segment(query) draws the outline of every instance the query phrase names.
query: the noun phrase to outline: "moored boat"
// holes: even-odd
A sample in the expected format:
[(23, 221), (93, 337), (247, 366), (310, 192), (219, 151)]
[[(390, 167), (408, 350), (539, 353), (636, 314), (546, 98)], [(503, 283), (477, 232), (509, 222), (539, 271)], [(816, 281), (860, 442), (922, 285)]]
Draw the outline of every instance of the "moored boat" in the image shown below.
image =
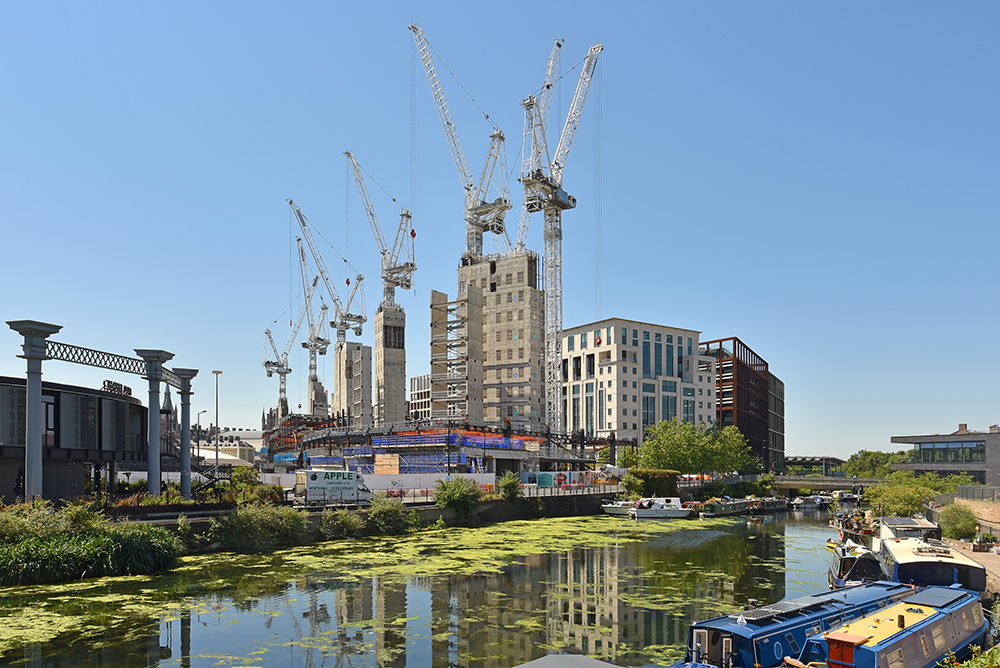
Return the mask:
[(779, 602), (698, 622), (689, 628), (685, 659), (671, 668), (693, 668), (697, 665), (724, 668), (769, 668), (780, 665), (786, 655), (798, 655), (808, 637), (825, 630), (837, 628), (847, 621), (857, 619), (908, 598), (917, 592), (911, 587), (892, 582), (876, 582)]
[(691, 517), (695, 513), (691, 509), (683, 507), (678, 497), (642, 498), (628, 510), (629, 517), (635, 520), (642, 519), (682, 519)]
[(981, 603), (977, 594), (955, 587), (929, 587), (889, 607), (837, 628), (810, 637), (797, 658), (786, 657), (783, 663), (793, 668), (837, 668), (841, 667), (866, 668), (929, 668), (944, 664), (944, 659), (952, 652), (956, 661), (964, 661), (971, 653), (972, 645), (983, 646), (987, 629)]
[(954, 584), (988, 598), (986, 567), (937, 540), (923, 540), (916, 538), (894, 538), (875, 541), (873, 550), (881, 566), (884, 579), (909, 584), (924, 586), (936, 585), (945, 586)]
[(788, 500), (783, 497), (766, 497), (762, 498), (749, 498), (746, 500), (747, 510), (750, 514), (754, 515), (781, 512), (788, 510)]
[(828, 577), (831, 589), (836, 589), (884, 579), (881, 565), (874, 553), (869, 549), (852, 541), (847, 541), (846, 543), (836, 545), (833, 549), (835, 553), (835, 560), (830, 566)]
[(635, 502), (631, 500), (620, 500), (600, 505), (603, 511), (603, 512), (609, 515), (614, 515), (623, 516), (628, 515), (630, 509), (634, 506)]
[(833, 505), (834, 501), (833, 497), (819, 494), (802, 497), (797, 497), (790, 502), (794, 510), (806, 510), (815, 509), (824, 510), (828, 509)]
[(687, 508), (690, 507), (697, 513), (707, 517), (716, 517), (740, 515), (744, 515), (748, 512), (746, 499), (725, 499), (713, 498), (706, 501), (693, 504), (685, 504)]

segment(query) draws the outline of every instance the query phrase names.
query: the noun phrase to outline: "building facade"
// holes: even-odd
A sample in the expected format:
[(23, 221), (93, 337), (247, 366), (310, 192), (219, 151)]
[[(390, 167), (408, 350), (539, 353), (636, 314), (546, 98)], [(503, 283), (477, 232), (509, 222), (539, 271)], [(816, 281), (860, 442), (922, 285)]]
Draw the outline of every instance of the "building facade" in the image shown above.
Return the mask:
[(701, 353), (716, 361), (717, 377), (717, 394), (716, 419), (721, 426), (736, 426), (747, 440), (753, 455), (759, 458), (766, 472), (782, 470), (784, 463), (784, 384), (774, 376), (773, 382), (767, 362), (736, 336), (701, 343)]
[(606, 437), (613, 431), (619, 440), (632, 439), (641, 444), (646, 428), (662, 421), (677, 418), (689, 422), (709, 425), (715, 421), (716, 389), (715, 359), (700, 354), (699, 331), (616, 318), (611, 318), (564, 330), (561, 341), (563, 423), (568, 432), (584, 431), (589, 436)]
[(520, 251), (512, 254), (485, 258), (474, 264), (467, 264), (459, 267), (459, 298), (466, 292), (466, 286), (474, 286), (482, 290), (483, 336), (483, 419), (485, 424), (502, 425), (507, 419), (514, 428), (540, 430), (545, 426), (544, 367), (544, 292), (539, 287), (539, 257), (530, 251)]
[(989, 431), (970, 431), (963, 422), (956, 431), (950, 434), (939, 434), (891, 437), (891, 443), (907, 446), (906, 461), (892, 464), (893, 470), (911, 470), (918, 474), (930, 472), (945, 476), (956, 473), (967, 473), (979, 483), (989, 485), (1000, 485), (1000, 426), (990, 426)]
[(431, 417), (431, 377), (429, 373), (413, 377), (409, 379), (409, 402), (408, 410), (411, 420), (420, 421), (429, 421)]
[[(147, 429), (148, 409), (136, 398), (131, 396), (131, 390), (119, 383), (107, 381), (101, 390), (53, 383), (42, 381), (43, 418), (42, 453), (43, 494), (48, 499), (72, 498), (84, 495), (88, 475), (100, 475), (107, 480), (114, 480), (118, 466), (145, 466), (147, 461)], [(24, 379), (0, 377), (0, 503), (10, 503), (24, 493), (26, 384)], [(162, 417), (169, 421), (169, 412)]]
[(372, 348), (357, 342), (346, 342), (337, 345), (335, 353), (335, 372), (336, 378), (333, 394), (332, 408), (335, 414), (351, 415), (353, 429), (369, 429), (372, 425)]
[(379, 306), (375, 319), (374, 374), (374, 425), (379, 428), (385, 428), (402, 425), (405, 421), (406, 371), (405, 336), (406, 315), (402, 308), (396, 305), (388, 306), (383, 305)]

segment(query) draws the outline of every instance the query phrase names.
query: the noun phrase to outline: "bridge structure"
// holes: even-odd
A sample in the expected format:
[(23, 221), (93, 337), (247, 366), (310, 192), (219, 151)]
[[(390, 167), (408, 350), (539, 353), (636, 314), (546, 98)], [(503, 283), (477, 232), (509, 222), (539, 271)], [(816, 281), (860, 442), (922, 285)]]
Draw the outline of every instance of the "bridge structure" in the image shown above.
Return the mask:
[(775, 475), (775, 487), (779, 492), (786, 493), (791, 490), (809, 490), (815, 492), (842, 490), (857, 491), (858, 487), (865, 488), (885, 483), (887, 479), (881, 478), (863, 478), (839, 476), (792, 475)]

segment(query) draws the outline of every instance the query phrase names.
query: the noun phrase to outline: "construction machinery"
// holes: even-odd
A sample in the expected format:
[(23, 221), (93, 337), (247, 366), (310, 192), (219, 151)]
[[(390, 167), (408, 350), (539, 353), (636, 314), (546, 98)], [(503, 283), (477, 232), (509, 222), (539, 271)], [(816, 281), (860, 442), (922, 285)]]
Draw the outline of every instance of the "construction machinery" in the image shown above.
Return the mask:
[[(288, 355), (307, 312), (311, 312), (311, 301), (320, 278), (317, 273), (310, 284), (306, 284), (304, 279), (304, 289), (305, 299), (293, 326), (287, 342), (283, 350), (279, 352), (269, 328), (264, 331), (274, 354), (274, 360), (265, 359), (263, 363), (268, 377), (272, 377), (276, 373), (279, 377), (279, 393), (278, 414), (279, 420), (289, 414), (286, 389), (286, 377), (292, 370), (288, 365)], [(301, 256), (302, 252), (301, 239), (297, 239)]]
[[(307, 340), (300, 344), (308, 351), (309, 359), (309, 373), (307, 385), (308, 411), (310, 415), (328, 416), (329, 412), (329, 404), (326, 391), (318, 377), (317, 366), (317, 355), (326, 355), (330, 343), (328, 329), (328, 323), (326, 319), (328, 308), (326, 304), (322, 302), (318, 319), (313, 317), (313, 308), (308, 308), (306, 312), (308, 328)], [(309, 271), (304, 248), (301, 239), (297, 239), (299, 255), (300, 271), (304, 291), (306, 290)], [(317, 273), (316, 280), (320, 279)]]
[(516, 243), (523, 247), (529, 214), (541, 211), (544, 216), (544, 227), (545, 329), (545, 414), (552, 432), (561, 433), (561, 405), (560, 341), (562, 326), (562, 238), (561, 217), (562, 211), (576, 207), (576, 199), (562, 188), (564, 169), (603, 45), (599, 43), (591, 47), (583, 64), (576, 90), (553, 157), (550, 162), (545, 136), (547, 115), (555, 71), (561, 49), (561, 42), (557, 40), (550, 56), (546, 74), (546, 81), (539, 97), (529, 96), (522, 104), (525, 109), (525, 142), (530, 141), (531, 147), (524, 147), (520, 180), (525, 189), (523, 213)]
[[(298, 222), (313, 259), (330, 297), (334, 304), (334, 315), (330, 325), (336, 330), (336, 340), (339, 347), (346, 342), (346, 331), (351, 330), (359, 337), (362, 333), (364, 323), (368, 321), (365, 309), (363, 286), (364, 275), (356, 273), (355, 282), (346, 303), (342, 303), (314, 239), (307, 219), (292, 199), (287, 199), (289, 204)], [(350, 313), (357, 297), (359, 313)], [(346, 282), (350, 286), (350, 278)]]
[(493, 127), (490, 137), (490, 147), (479, 179), (475, 180), (467, 162), (451, 112), (432, 57), (431, 48), (421, 29), (411, 23), (409, 26), (428, 80), (434, 101), (465, 192), (466, 249), (462, 256), (463, 264), (476, 263), (483, 254), (483, 233), (491, 233), (499, 237), (505, 250), (509, 250), (511, 246), (504, 220), (507, 211), (511, 208), (506, 164), (505, 137), (503, 131), (484, 114)]
[(400, 207), (400, 221), (396, 231), (394, 242), (391, 250), (387, 245), (365, 184), (364, 176), (355, 156), (349, 151), (344, 151), (351, 169), (377, 245), (381, 256), (381, 275), (383, 286), (383, 301), (379, 308), (395, 306), (395, 288), (408, 289), (412, 288), (412, 276), (416, 269), (414, 261), (413, 241), (416, 236), (410, 225), (411, 213), (394, 199), (390, 198)]
[(375, 427), (390, 427), (405, 422), (406, 371), (405, 364), (405, 313), (395, 300), (395, 288), (410, 289), (412, 285), (412, 276), (416, 269), (413, 246), (415, 231), (410, 227), (411, 213), (392, 198), (400, 208), (400, 218), (392, 247), (388, 248), (366, 187), (363, 171), (354, 155), (349, 151), (344, 151), (349, 163), (381, 257), (381, 275), (383, 286), (383, 300), (378, 309), (375, 320), (375, 341), (373, 361), (375, 399), (373, 407)]

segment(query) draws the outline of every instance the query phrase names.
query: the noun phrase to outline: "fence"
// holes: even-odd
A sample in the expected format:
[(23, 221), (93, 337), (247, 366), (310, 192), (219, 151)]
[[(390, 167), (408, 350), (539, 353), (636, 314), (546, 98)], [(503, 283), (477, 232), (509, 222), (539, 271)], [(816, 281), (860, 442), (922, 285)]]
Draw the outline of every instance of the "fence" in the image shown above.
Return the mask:
[(1000, 501), (1000, 486), (972, 485), (959, 485), (957, 495), (957, 497), (969, 500), (984, 501)]
[[(522, 485), (522, 495), (527, 498), (581, 495), (601, 495), (610, 498), (625, 491), (624, 487), (616, 482), (606, 484), (568, 484), (559, 486), (541, 487), (534, 485)], [(423, 488), (421, 489), (406, 489), (372, 490), (377, 493), (384, 493), (391, 498), (399, 499), (406, 503), (433, 503), (435, 488)], [(310, 503), (319, 501), (310, 494)], [(330, 503), (338, 503), (333, 498)]]

